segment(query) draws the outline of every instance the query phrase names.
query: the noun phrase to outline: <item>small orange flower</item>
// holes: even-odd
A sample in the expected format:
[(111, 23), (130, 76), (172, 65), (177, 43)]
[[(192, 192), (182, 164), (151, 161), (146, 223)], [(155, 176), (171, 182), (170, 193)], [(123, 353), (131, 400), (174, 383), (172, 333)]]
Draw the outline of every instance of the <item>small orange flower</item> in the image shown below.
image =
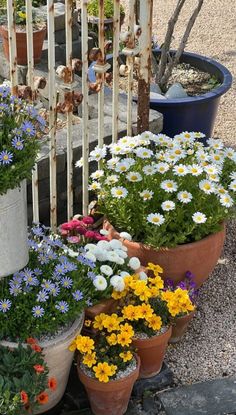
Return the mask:
[(47, 393), (45, 392), (43, 392), (39, 394), (36, 399), (37, 399), (38, 403), (44, 405), (42, 404), (46, 404), (48, 402), (49, 398)]
[(53, 378), (53, 377), (48, 380), (48, 385), (49, 389), (50, 389), (54, 391), (55, 391), (57, 387), (57, 382), (56, 378)]
[(43, 373), (45, 370), (44, 366), (40, 365), (35, 365), (33, 366), (36, 372), (39, 373)]
[(28, 400), (28, 395), (23, 389), (20, 393), (21, 398), (21, 402), (26, 405), (27, 404), (29, 399)]
[(30, 345), (36, 344), (37, 343), (36, 339), (35, 339), (31, 337), (29, 337), (28, 339), (27, 337), (26, 343)]
[(32, 351), (33, 350), (36, 352), (41, 352), (42, 350), (42, 348), (37, 344), (31, 344)]

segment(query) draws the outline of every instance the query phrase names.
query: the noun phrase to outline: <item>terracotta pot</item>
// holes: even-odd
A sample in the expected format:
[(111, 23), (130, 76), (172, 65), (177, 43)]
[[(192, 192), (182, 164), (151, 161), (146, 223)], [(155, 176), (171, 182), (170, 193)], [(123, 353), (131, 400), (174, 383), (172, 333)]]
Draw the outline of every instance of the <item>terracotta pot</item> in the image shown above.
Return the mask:
[(135, 256), (139, 258), (143, 266), (147, 266), (148, 262), (160, 265), (164, 271), (162, 275), (164, 279), (169, 278), (177, 283), (184, 279), (186, 271), (191, 271), (196, 276), (195, 281), (199, 288), (213, 270), (220, 256), (223, 246), (225, 238), (225, 226), (222, 224), (222, 230), (214, 234), (208, 236), (199, 241), (191, 243), (180, 245), (174, 248), (164, 248), (159, 250), (146, 246), (141, 243), (124, 240), (109, 222), (105, 220), (104, 223), (104, 229), (109, 231), (108, 239), (120, 239), (128, 249), (128, 256)]
[[(50, 340), (41, 342), (39, 344), (43, 349), (43, 353), (47, 364), (49, 369), (49, 377), (55, 377), (57, 381), (57, 387), (55, 391), (46, 390), (49, 396), (49, 401), (44, 405), (40, 406), (40, 408), (33, 413), (36, 414), (40, 414), (45, 412), (49, 410), (58, 404), (62, 397), (64, 393), (66, 388), (71, 367), (73, 359), (73, 353), (68, 349), (70, 344), (76, 336), (80, 334), (84, 319), (84, 313), (82, 313), (69, 329), (61, 334), (55, 337)], [(7, 347), (11, 348), (15, 348), (19, 345), (17, 343), (5, 341), (1, 341), (0, 344)]]
[(92, 378), (88, 376), (81, 370), (79, 366), (79, 361), (77, 366), (78, 374), (81, 381), (85, 387), (90, 403), (92, 411), (95, 415), (122, 415), (126, 412), (133, 387), (134, 384), (137, 379), (139, 374), (140, 364), (140, 360), (138, 356), (136, 358), (137, 362), (137, 366), (135, 370), (128, 376), (118, 380), (112, 380), (107, 383), (100, 382), (96, 379)]
[(89, 307), (85, 309), (85, 318), (88, 318), (93, 320), (96, 316), (100, 314), (100, 313), (111, 314), (116, 311), (117, 305), (117, 300), (111, 299), (103, 299), (105, 300), (101, 300), (101, 302), (93, 306)]
[(174, 322), (172, 326), (172, 334), (170, 340), (169, 338), (169, 343), (175, 343), (179, 342), (187, 330), (189, 324), (193, 318), (196, 312), (196, 310), (194, 310), (194, 311), (187, 315), (181, 317), (177, 317)]
[(154, 376), (159, 373), (162, 367), (163, 362), (169, 339), (171, 337), (172, 329), (171, 325), (168, 330), (161, 334), (152, 337), (147, 339), (134, 339), (132, 343), (137, 349), (137, 353), (141, 360), (140, 373), (139, 378), (148, 378)]
[[(17, 57), (17, 65), (27, 65), (27, 47), (26, 32), (16, 32)], [(33, 32), (33, 42), (34, 60), (35, 65), (40, 62), (41, 58), (43, 43), (45, 38), (46, 32), (46, 27), (41, 29)], [(9, 62), (9, 46), (8, 31), (6, 27), (2, 26), (0, 28), (0, 33), (3, 39), (3, 48), (5, 56)]]

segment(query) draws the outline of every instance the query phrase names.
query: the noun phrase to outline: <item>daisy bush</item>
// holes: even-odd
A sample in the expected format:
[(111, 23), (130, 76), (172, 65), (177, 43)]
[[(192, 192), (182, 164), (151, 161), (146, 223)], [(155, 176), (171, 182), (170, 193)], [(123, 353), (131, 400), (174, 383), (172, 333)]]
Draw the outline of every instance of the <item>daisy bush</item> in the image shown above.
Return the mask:
[(101, 240), (95, 243), (87, 243), (73, 248), (64, 244), (64, 240), (58, 235), (43, 226), (36, 225), (32, 228), (29, 238), (29, 262), (25, 268), (15, 274), (0, 280), (0, 324), (1, 328), (0, 339), (25, 340), (29, 332), (33, 336), (41, 336), (55, 333), (60, 329), (74, 321), (84, 308), (97, 303), (104, 298), (109, 298), (115, 286), (118, 291), (123, 291), (125, 287), (123, 277), (141, 266), (137, 258), (129, 259), (125, 248), (119, 240)]
[(4, 84), (0, 86), (0, 170), (0, 195), (6, 193), (8, 189), (12, 189), (18, 186), (23, 179), (30, 178), (32, 169), (34, 165), (37, 154), (40, 148), (40, 140), (45, 131), (45, 120), (39, 114), (35, 107), (15, 96), (12, 96), (8, 86)]
[(101, 168), (91, 175), (90, 190), (95, 191), (98, 197), (98, 203), (99, 211), (104, 214), (115, 228), (120, 231), (127, 231), (132, 235), (133, 239), (155, 247), (170, 247), (199, 240), (210, 234), (217, 232), (221, 227), (222, 222), (235, 214), (236, 170), (236, 152), (231, 148), (224, 147), (221, 140), (211, 138), (207, 140), (208, 146), (204, 147), (198, 140), (204, 137), (202, 133), (186, 132), (176, 135), (173, 139), (162, 134), (156, 135), (146, 132), (134, 137), (125, 137), (120, 139), (117, 144), (95, 148), (90, 154), (89, 161), (98, 161)]
[(43, 405), (47, 403), (49, 398), (48, 393), (49, 390), (53, 391), (56, 390), (57, 382), (55, 378), (49, 378), (48, 373), (48, 368), (44, 361), (43, 354), (41, 349), (33, 338), (28, 338), (28, 346), (20, 344), (15, 349), (10, 349), (4, 346), (0, 346), (0, 413), (3, 415), (16, 415), (33, 413), (34, 410), (38, 409)]

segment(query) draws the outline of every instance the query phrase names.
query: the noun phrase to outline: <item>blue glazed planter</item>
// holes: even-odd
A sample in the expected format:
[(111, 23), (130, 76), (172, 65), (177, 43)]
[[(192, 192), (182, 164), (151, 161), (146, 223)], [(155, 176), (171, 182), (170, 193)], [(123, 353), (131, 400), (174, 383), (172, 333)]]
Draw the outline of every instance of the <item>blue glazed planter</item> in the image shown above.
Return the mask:
[[(155, 99), (150, 99), (150, 107), (153, 109), (158, 111), (163, 114), (164, 122), (162, 132), (172, 137), (177, 134), (183, 131), (199, 131), (203, 133), (208, 137), (211, 137), (214, 125), (221, 96), (226, 93), (231, 86), (232, 82), (232, 76), (228, 69), (214, 60), (194, 53), (185, 52), (180, 59), (180, 63), (184, 63), (189, 64), (198, 69), (206, 72), (220, 80), (221, 84), (220, 86), (215, 88), (211, 91), (199, 96), (176, 99), (161, 100)], [(156, 50), (153, 54), (160, 55), (160, 51)]]

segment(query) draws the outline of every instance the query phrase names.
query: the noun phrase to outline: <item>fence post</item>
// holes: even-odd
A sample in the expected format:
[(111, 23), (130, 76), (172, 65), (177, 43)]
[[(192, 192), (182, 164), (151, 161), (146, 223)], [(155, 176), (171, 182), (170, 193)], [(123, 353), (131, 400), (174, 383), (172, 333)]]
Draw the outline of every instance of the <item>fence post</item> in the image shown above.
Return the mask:
[(83, 96), (82, 107), (82, 115), (83, 125), (82, 132), (83, 136), (82, 140), (83, 142), (82, 149), (83, 171), (82, 184), (83, 196), (83, 215), (87, 215), (88, 211), (88, 186), (89, 166), (88, 162), (89, 148), (89, 128), (88, 121), (89, 117), (88, 110), (88, 81), (87, 77), (88, 69), (88, 23), (87, 6), (88, 0), (82, 0), (82, 12), (81, 16), (82, 30), (82, 92)]
[(120, 0), (114, 0), (114, 7), (113, 30), (113, 87), (112, 94), (113, 92), (112, 107), (112, 142), (115, 143), (118, 137), (119, 115), (119, 107), (118, 109), (119, 103), (119, 45), (120, 23)]
[(13, 0), (7, 0), (7, 13), (8, 27), (9, 49), (10, 72), (10, 77), (12, 94), (15, 95), (17, 94), (18, 79), (17, 72), (17, 59), (16, 38), (15, 16), (15, 1)]

